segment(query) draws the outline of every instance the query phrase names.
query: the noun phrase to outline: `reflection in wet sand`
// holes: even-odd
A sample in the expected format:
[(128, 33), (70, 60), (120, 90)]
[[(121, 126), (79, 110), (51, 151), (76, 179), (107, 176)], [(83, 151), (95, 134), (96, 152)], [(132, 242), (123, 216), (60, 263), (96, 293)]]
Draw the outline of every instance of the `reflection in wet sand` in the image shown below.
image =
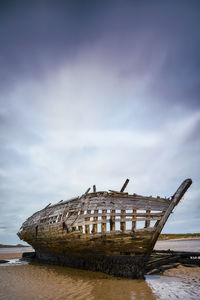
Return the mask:
[(112, 299), (116, 300), (121, 299), (125, 300), (130, 299), (140, 300), (145, 299), (151, 300), (158, 299), (197, 299), (200, 295), (198, 285), (193, 285), (192, 289), (187, 283), (176, 277), (158, 276), (147, 276), (146, 281), (115, 278), (106, 274), (54, 266), (37, 264), (29, 264), (31, 265), (0, 266), (0, 299), (63, 299), (90, 299)]
[(1, 279), (0, 286), (0, 299), (10, 299), (8, 298), (17, 299), (110, 299), (112, 298), (116, 300), (121, 299), (147, 299), (151, 300), (156, 299), (151, 289), (146, 281), (130, 280), (114, 278), (100, 273), (96, 273), (92, 272), (54, 266), (41, 265), (37, 264), (28, 265), (3, 267), (0, 268), (0, 275)]

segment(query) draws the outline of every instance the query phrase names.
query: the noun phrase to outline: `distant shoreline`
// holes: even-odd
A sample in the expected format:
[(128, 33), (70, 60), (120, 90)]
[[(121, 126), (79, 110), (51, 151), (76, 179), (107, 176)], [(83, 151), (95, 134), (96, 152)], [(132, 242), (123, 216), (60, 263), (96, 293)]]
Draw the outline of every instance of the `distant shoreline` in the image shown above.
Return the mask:
[(24, 245), (20, 244), (14, 245), (8, 245), (0, 244), (0, 248), (17, 248), (21, 247), (19, 248), (24, 247), (31, 247), (28, 245)]
[(159, 242), (161, 240), (181, 240), (196, 239), (200, 239), (200, 233), (196, 233), (192, 234), (160, 234), (159, 239), (158, 237)]
[(200, 240), (200, 237), (189, 237), (187, 238), (176, 238), (162, 239), (158, 239), (157, 241), (161, 242), (164, 241), (162, 242), (173, 241), (180, 241), (195, 240)]

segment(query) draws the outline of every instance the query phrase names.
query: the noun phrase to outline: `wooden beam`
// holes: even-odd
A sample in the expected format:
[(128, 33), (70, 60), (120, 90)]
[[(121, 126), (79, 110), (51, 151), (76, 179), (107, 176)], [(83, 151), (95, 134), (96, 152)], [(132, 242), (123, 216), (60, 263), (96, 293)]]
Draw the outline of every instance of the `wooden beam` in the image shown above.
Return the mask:
[[(108, 221), (110, 220), (106, 220), (106, 216), (102, 216), (101, 225), (101, 230), (102, 232), (106, 232), (106, 221), (110, 222)], [(102, 214), (105, 214), (107, 211), (108, 210), (102, 210)], [(105, 223), (102, 223), (103, 220)]]
[(48, 208), (51, 204), (50, 202), (44, 209)]
[[(85, 223), (88, 225), (85, 225), (85, 233), (88, 234), (90, 233), (90, 229), (88, 224), (86, 223), (88, 221), (90, 221), (90, 217), (89, 217), (85, 218), (85, 220), (86, 221)], [(87, 210), (87, 214), (90, 215), (91, 211), (92, 210)]]
[(126, 187), (129, 182), (129, 179), (126, 179), (126, 180), (120, 191), (120, 192), (124, 192), (124, 191)]
[(125, 210), (121, 210), (121, 214), (120, 225), (120, 229), (123, 233), (126, 229), (126, 224), (124, 220), (124, 215), (123, 215), (125, 212)]
[(88, 194), (91, 188), (88, 188), (85, 193), (85, 195)]
[(93, 192), (96, 193), (96, 185), (93, 185)]
[(116, 194), (123, 195), (128, 195), (128, 193), (121, 192), (113, 190), (109, 190), (109, 192)]
[[(97, 224), (93, 224), (92, 233), (97, 233)], [(98, 221), (98, 217), (93, 217), (94, 222)], [(97, 214), (98, 214), (98, 210), (95, 210), (94, 213)]]
[[(148, 218), (145, 222), (145, 228), (149, 228), (150, 226), (150, 221)], [(151, 210), (146, 210), (146, 212), (148, 215), (149, 217), (150, 211)]]
[(185, 193), (192, 183), (192, 180), (190, 179), (186, 179), (180, 186), (175, 193), (172, 198), (171, 203), (158, 224), (150, 242), (149, 249), (149, 251), (152, 251), (156, 241), (157, 241), (158, 237), (164, 226), (169, 216), (174, 208), (179, 202)]
[(133, 214), (132, 219), (132, 231), (134, 232), (136, 228), (136, 216), (135, 216), (137, 212), (136, 208), (134, 211), (133, 209), (133, 213), (132, 216)]
[(111, 210), (111, 215), (110, 220), (111, 218), (110, 225), (110, 231), (115, 231), (115, 210)]

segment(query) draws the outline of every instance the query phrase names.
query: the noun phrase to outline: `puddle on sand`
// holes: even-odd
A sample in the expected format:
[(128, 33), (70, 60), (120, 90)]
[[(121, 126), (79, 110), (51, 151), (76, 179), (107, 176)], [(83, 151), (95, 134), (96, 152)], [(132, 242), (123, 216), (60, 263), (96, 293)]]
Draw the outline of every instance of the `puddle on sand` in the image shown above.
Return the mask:
[(27, 261), (22, 260), (19, 258), (12, 258), (14, 259), (9, 259), (5, 260), (8, 261), (4, 263), (0, 263), (0, 267), (2, 266), (21, 265), (26, 265), (30, 263)]

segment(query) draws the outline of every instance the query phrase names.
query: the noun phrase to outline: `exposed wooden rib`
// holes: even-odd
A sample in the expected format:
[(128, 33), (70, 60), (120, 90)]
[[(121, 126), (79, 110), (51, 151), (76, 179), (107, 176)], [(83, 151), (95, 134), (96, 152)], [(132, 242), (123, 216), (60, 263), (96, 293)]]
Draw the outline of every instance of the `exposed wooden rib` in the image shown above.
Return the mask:
[(91, 188), (88, 188), (85, 193), (84, 195), (87, 195), (89, 192)]
[(115, 217), (116, 213), (115, 215), (115, 210), (111, 210), (110, 219), (111, 220), (110, 223), (110, 229), (111, 231), (115, 231)]
[(134, 209), (132, 215), (132, 231), (134, 232), (136, 229), (136, 215), (137, 211), (138, 210)]
[(102, 232), (106, 232), (106, 223), (107, 219), (106, 221), (106, 215), (105, 217), (106, 210), (104, 210), (103, 209), (102, 214), (104, 214), (104, 216), (102, 216), (102, 221), (98, 221), (101, 223), (101, 230)]
[(129, 182), (129, 179), (126, 179), (126, 180), (120, 191), (120, 192), (124, 192), (125, 189)]
[(50, 202), (44, 209), (48, 208), (51, 204)]
[(120, 225), (120, 229), (123, 233), (125, 230), (125, 222), (126, 218), (125, 220), (124, 217), (125, 210), (121, 210), (121, 217), (120, 222), (121, 220)]
[[(90, 221), (90, 217), (86, 217), (85, 220), (85, 233), (88, 234), (89, 234), (89, 226), (90, 222), (88, 221)], [(91, 212), (91, 211), (89, 209), (87, 212), (89, 216)]]
[[(98, 216), (94, 217), (93, 218), (94, 222), (92, 230), (92, 233), (96, 233), (97, 231), (97, 223), (96, 223), (98, 220)], [(98, 210), (95, 210), (94, 213), (97, 214), (98, 214)]]
[[(145, 228), (148, 228), (150, 225), (150, 220), (148, 219), (146, 219), (145, 224)], [(148, 217), (149, 215), (150, 217), (150, 210), (147, 210), (146, 212)]]

